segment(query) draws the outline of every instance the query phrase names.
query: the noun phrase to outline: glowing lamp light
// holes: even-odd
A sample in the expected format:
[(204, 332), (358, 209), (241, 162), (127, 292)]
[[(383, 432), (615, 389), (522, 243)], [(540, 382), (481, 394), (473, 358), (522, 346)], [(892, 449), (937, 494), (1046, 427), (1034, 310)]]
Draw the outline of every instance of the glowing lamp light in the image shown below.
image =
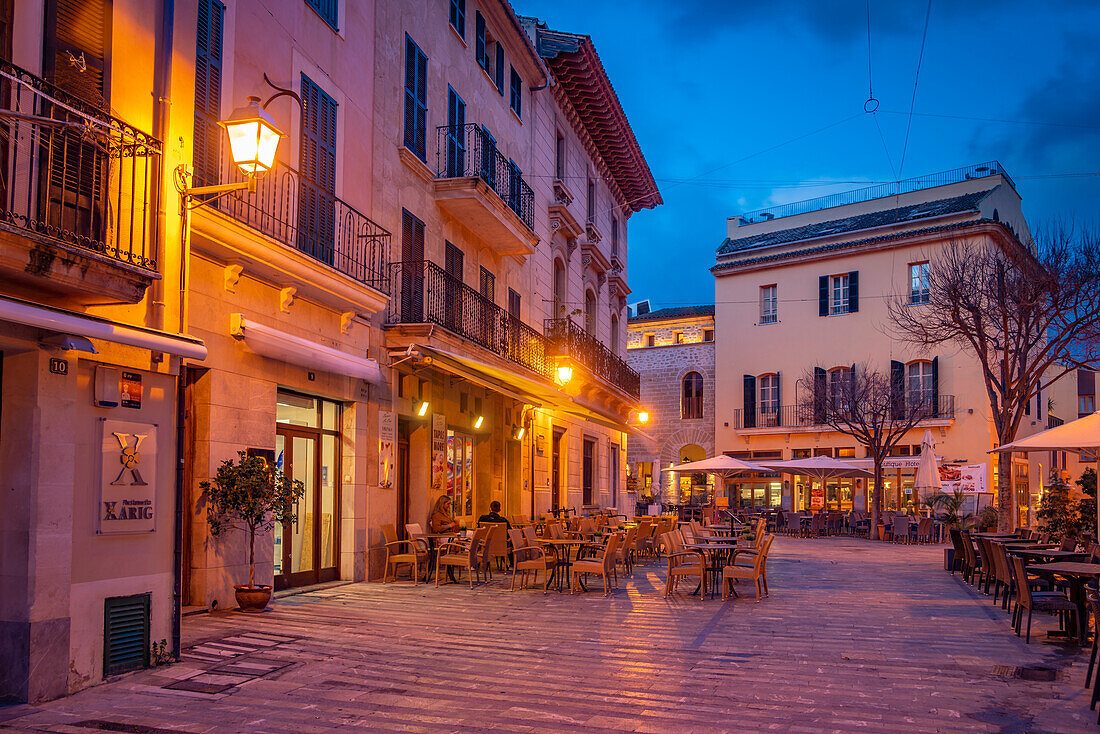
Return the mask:
[(473, 425), (474, 429), (480, 429), (484, 421), (484, 416), (479, 415), (475, 420)]
[(649, 413), (646, 411), (639, 411), (637, 415), (637, 419), (640, 424), (646, 424), (649, 419)]
[(522, 439), (525, 434), (525, 427), (521, 426), (518, 426), (513, 429), (513, 437), (516, 441)]
[(429, 407), (429, 403), (426, 401), (422, 401), (419, 405), (417, 412), (418, 417), (423, 417), (427, 414)]
[(247, 105), (234, 110), (228, 119), (219, 123), (226, 131), (229, 138), (231, 159), (247, 176), (251, 177), (265, 173), (272, 168), (279, 142), (285, 135), (276, 125), (270, 114), (261, 108), (259, 97), (249, 96)]
[(557, 379), (563, 385), (568, 383), (572, 380), (573, 374), (573, 368), (568, 365), (561, 365), (557, 367)]

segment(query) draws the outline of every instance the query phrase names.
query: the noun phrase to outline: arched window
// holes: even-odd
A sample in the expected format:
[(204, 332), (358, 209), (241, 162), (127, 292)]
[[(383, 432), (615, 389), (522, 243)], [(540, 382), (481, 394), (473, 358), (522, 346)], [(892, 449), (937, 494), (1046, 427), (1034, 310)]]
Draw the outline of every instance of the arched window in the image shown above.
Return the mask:
[(920, 360), (909, 363), (906, 367), (906, 398), (910, 408), (928, 411), (933, 411), (933, 364), (929, 361)]
[(686, 374), (682, 381), (681, 419), (699, 419), (703, 417), (703, 378), (699, 373), (694, 371)]
[(566, 289), (566, 271), (564, 263), (559, 259), (554, 259), (553, 282), (553, 311), (552, 318), (556, 319), (565, 317)]
[(590, 334), (595, 334), (596, 328), (596, 314), (597, 302), (596, 297), (593, 291), (586, 289), (585, 296), (585, 329)]
[(620, 338), (619, 331), (619, 320), (617, 314), (612, 314), (610, 328), (610, 345), (612, 353), (618, 356), (619, 352), (619, 342)]
[(831, 370), (827, 373), (829, 401), (833, 410), (843, 413), (850, 409), (853, 385), (854, 374), (851, 367), (839, 367)]

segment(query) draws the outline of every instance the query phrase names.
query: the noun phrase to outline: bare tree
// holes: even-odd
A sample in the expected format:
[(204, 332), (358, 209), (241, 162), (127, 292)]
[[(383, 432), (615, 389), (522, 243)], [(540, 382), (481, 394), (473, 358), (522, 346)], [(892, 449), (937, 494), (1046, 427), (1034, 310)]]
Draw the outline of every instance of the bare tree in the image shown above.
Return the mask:
[(883, 495), (883, 462), (903, 437), (922, 420), (934, 416), (936, 411), (935, 398), (930, 392), (922, 390), (906, 392), (904, 382), (863, 365), (853, 365), (851, 369), (844, 368), (826, 373), (821, 367), (809, 372), (800, 380), (798, 407), (801, 419), (816, 425), (825, 425), (840, 433), (851, 436), (864, 446), (874, 465), (874, 487), (871, 506), (872, 536), (880, 521)]
[[(1079, 367), (1096, 361), (1100, 323), (1100, 243), (1095, 232), (1058, 228), (1039, 237), (1036, 246), (1026, 247), (1008, 232), (998, 243), (970, 239), (954, 241), (930, 259), (927, 304), (913, 304), (907, 293), (889, 302), (890, 329), (896, 339), (926, 351), (949, 345), (961, 346), (976, 356), (981, 368), (999, 446), (1014, 440), (1029, 402), (1043, 388)], [(1009, 530), (1016, 524), (1012, 515), (1011, 454), (998, 454), (998, 529)]]

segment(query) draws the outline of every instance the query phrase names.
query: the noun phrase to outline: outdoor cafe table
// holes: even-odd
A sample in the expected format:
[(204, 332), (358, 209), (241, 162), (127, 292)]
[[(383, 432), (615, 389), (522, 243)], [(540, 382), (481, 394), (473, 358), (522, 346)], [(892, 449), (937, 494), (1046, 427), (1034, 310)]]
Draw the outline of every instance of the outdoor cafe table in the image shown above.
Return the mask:
[(708, 570), (713, 582), (711, 586), (710, 595), (715, 596), (719, 590), (722, 567), (719, 562), (725, 552), (725, 559), (735, 550), (748, 550), (748, 546), (728, 543), (693, 543), (683, 545), (686, 549), (697, 550), (710, 555), (711, 564)]
[(1028, 570), (1041, 574), (1050, 574), (1058, 576), (1066, 580), (1070, 586), (1070, 598), (1077, 607), (1078, 639), (1083, 643), (1087, 637), (1088, 621), (1088, 615), (1085, 605), (1085, 595), (1084, 588), (1087, 582), (1100, 578), (1100, 564), (1062, 561), (1058, 562), (1028, 566)]
[[(451, 532), (422, 534), (416, 537), (424, 539), (428, 541), (429, 551), (428, 566), (426, 570), (427, 578), (429, 581), (433, 573), (436, 561), (436, 541), (445, 542), (452, 539), (466, 537), (463, 530), (457, 530)], [(453, 567), (448, 567), (448, 576), (450, 581), (455, 581)]]
[(556, 554), (556, 563), (550, 581), (555, 587), (558, 592), (562, 591), (563, 579), (568, 577), (573, 560), (570, 555), (570, 548), (583, 546), (592, 543), (589, 540), (571, 538), (567, 539), (541, 539), (539, 544), (551, 545), (562, 550)]
[(1070, 551), (1062, 551), (1056, 546), (1052, 548), (1046, 548), (1041, 547), (1007, 547), (1006, 552), (1012, 555), (1016, 555), (1026, 559), (1051, 559), (1057, 561), (1068, 561), (1086, 556), (1087, 554)]

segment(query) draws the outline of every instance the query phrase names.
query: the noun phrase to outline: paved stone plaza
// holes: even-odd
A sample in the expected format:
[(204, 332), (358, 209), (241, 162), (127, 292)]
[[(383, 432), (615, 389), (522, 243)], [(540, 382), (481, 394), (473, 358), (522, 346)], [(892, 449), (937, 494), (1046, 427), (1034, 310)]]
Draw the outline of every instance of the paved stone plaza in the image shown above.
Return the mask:
[(185, 618), (185, 656), (180, 664), (138, 673), (40, 707), (0, 707), (0, 731), (86, 733), (93, 730), (155, 734), (168, 731), (312, 732), (354, 727), (370, 731), (636, 731), (640, 732), (785, 731), (963, 731), (1062, 732), (1096, 730), (1083, 687), (1087, 652), (1047, 642), (1053, 619), (1041, 615), (1030, 647), (1011, 633), (1007, 615), (942, 568), (943, 546), (901, 547), (850, 539), (777, 539), (769, 572), (772, 596), (757, 604), (744, 584), (745, 598), (725, 603), (690, 596), (690, 582), (681, 596), (665, 601), (659, 564), (647, 563), (613, 597), (508, 591), (500, 576), (473, 591), (466, 585), (353, 584), (278, 599), (273, 610), (254, 617), (228, 612)]

